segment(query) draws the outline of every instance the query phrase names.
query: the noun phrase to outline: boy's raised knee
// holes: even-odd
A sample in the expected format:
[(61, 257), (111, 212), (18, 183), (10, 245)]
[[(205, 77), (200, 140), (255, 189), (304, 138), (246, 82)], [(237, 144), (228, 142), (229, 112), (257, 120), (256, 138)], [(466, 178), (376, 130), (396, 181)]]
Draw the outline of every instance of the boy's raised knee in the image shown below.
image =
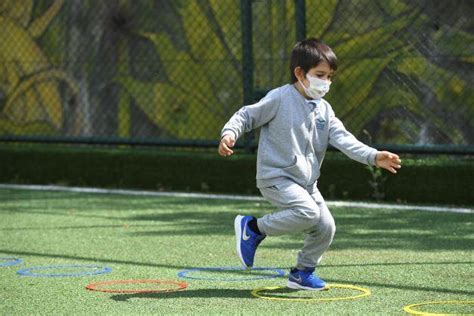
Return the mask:
[(319, 222), (318, 224), (318, 228), (320, 231), (324, 231), (326, 235), (331, 236), (331, 238), (335, 235), (336, 229), (336, 227), (334, 219), (330, 214), (329, 216), (325, 216), (321, 217)]
[(316, 203), (308, 203), (308, 205), (301, 206), (298, 210), (298, 213), (303, 217), (311, 221), (312, 222), (318, 222), (320, 218), (321, 213), (319, 208)]

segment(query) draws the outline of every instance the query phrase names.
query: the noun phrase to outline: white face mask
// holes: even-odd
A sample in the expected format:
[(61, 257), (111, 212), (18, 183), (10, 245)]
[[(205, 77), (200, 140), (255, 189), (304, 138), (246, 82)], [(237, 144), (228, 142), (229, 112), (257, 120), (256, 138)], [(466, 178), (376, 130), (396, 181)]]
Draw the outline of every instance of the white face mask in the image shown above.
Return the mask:
[(314, 99), (319, 99), (323, 97), (329, 90), (330, 88), (331, 82), (328, 80), (319, 79), (319, 78), (308, 75), (305, 77), (308, 79), (309, 83), (310, 84), (308, 88), (300, 81), (299, 82), (303, 88), (306, 95)]

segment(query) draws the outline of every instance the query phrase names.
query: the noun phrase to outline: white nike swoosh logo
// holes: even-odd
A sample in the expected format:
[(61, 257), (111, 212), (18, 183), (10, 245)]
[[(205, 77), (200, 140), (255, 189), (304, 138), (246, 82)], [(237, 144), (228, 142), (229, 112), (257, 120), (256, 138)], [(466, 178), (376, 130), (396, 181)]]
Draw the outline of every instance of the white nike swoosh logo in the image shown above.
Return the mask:
[(247, 226), (248, 221), (246, 221), (246, 222), (243, 229), (242, 235), (242, 239), (245, 241), (246, 241), (251, 237), (246, 234)]
[(294, 279), (296, 282), (301, 283), (302, 281), (301, 276), (297, 276), (299, 277), (297, 278), (293, 276), (291, 276), (293, 280)]

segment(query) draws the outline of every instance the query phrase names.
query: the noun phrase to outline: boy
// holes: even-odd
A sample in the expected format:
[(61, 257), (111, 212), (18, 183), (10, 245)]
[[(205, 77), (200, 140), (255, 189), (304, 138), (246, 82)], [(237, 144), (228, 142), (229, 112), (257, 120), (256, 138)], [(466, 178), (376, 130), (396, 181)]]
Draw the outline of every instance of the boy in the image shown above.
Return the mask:
[(243, 133), (261, 127), (257, 158), (257, 186), (264, 198), (280, 210), (259, 218), (238, 215), (234, 222), (237, 245), (237, 252), (244, 266), (252, 267), (257, 246), (265, 237), (300, 232), (306, 232), (305, 244), (298, 255), (296, 266), (290, 270), (288, 288), (320, 291), (326, 284), (314, 274), (315, 268), (332, 242), (335, 231), (335, 222), (317, 186), (317, 180), (320, 175), (320, 167), (329, 143), (356, 161), (386, 169), (393, 173), (401, 167), (401, 161), (397, 155), (386, 151), (379, 151), (362, 143), (346, 130), (342, 123), (335, 115), (329, 103), (322, 98), (329, 90), (332, 76), (337, 67), (337, 58), (330, 47), (314, 38), (310, 38), (297, 43), (292, 52), (290, 67), (292, 83), (282, 86), (271, 91), (258, 103), (242, 107), (225, 125), (221, 133), (221, 140), (218, 151), (221, 156), (229, 156), (236, 141)]

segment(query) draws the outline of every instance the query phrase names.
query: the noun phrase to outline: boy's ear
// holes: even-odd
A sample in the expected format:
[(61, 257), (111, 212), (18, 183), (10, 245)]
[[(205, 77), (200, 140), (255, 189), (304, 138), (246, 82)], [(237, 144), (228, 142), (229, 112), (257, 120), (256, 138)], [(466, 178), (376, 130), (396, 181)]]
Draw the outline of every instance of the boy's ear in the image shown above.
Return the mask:
[(297, 79), (301, 81), (303, 81), (305, 77), (305, 74), (303, 69), (299, 66), (294, 69), (294, 74)]

